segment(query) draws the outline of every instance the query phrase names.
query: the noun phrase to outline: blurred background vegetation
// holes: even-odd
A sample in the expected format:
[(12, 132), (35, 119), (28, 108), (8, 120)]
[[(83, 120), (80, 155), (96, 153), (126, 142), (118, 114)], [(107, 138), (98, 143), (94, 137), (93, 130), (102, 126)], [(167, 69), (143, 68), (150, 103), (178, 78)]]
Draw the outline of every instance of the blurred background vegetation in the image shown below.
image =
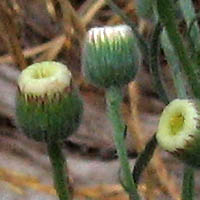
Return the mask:
[[(111, 133), (112, 129), (105, 115), (105, 106), (104, 91), (87, 84), (83, 79), (81, 72), (81, 48), (86, 31), (91, 27), (120, 24), (124, 23), (121, 18), (108, 7), (104, 0), (0, 0), (0, 7), (0, 132), (0, 193), (1, 199), (56, 199), (54, 190), (52, 186), (50, 167), (43, 144), (34, 142), (29, 140), (19, 133), (14, 123), (16, 82), (19, 72), (30, 64), (46, 60), (56, 60), (65, 63), (71, 70), (85, 102), (85, 110), (83, 122), (77, 134), (68, 139), (65, 144), (66, 153), (68, 157), (72, 188), (76, 199), (121, 199), (128, 199), (118, 181), (118, 170), (119, 166), (116, 160), (116, 156)], [(127, 145), (131, 163), (135, 163), (136, 154), (144, 148), (146, 142), (153, 134), (156, 129), (159, 115), (165, 105), (159, 99), (152, 86), (152, 79), (147, 68), (142, 66), (134, 82), (130, 83), (126, 89), (123, 107), (124, 118), (128, 126)], [(162, 199), (179, 199), (182, 173), (180, 162), (165, 153), (158, 150), (146, 171), (138, 188), (146, 200)], [(150, 39), (153, 25), (149, 19), (142, 19), (137, 16), (136, 7), (136, 0), (116, 0), (115, 2), (133, 22), (137, 24), (139, 32), (148, 40)], [(172, 79), (165, 61), (161, 57), (164, 77), (172, 91)], [(194, 1), (197, 13), (200, 7), (200, 1)], [(200, 191), (198, 183), (196, 191)]]

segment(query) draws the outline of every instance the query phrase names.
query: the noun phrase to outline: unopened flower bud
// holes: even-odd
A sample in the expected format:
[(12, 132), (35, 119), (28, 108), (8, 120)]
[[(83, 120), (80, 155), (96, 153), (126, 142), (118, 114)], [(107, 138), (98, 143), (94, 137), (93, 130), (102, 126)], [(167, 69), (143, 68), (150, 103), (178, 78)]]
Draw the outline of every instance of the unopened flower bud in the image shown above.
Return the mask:
[(126, 25), (117, 25), (119, 26), (114, 26), (96, 27), (89, 30), (83, 47), (82, 57), (82, 61), (83, 69), (84, 74), (89, 81), (95, 85), (104, 88), (108, 88), (111, 86), (123, 86), (132, 80), (133, 80), (137, 72), (140, 58), (140, 54), (137, 47), (136, 43), (136, 39), (130, 27)]

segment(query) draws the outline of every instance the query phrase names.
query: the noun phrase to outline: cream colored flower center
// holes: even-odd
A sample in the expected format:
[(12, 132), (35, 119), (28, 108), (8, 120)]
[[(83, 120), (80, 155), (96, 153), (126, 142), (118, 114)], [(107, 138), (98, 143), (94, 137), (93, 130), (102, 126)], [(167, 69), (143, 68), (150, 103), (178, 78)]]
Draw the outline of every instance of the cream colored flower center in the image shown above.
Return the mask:
[(184, 148), (184, 147), (188, 141), (192, 140), (192, 136), (196, 135), (198, 131), (197, 129), (199, 121), (198, 120), (200, 117), (198, 113), (197, 105), (195, 101), (184, 99), (175, 99), (165, 108), (160, 118), (160, 119), (156, 136), (159, 145), (164, 149), (173, 152), (174, 150)]
[(46, 62), (36, 63), (32, 65), (31, 65), (24, 70), (22, 72), (20, 76), (19, 75), (18, 83), (20, 91), (26, 96), (28, 95), (35, 96), (40, 96), (42, 97), (46, 95), (51, 96), (56, 93), (61, 92), (67, 87), (70, 86), (72, 74), (71, 73), (66, 66), (60, 63), (51, 61), (53, 62), (44, 61)]
[(32, 76), (34, 79), (38, 79), (47, 78), (53, 75), (54, 75), (54, 74), (56, 71), (55, 67), (52, 67), (48, 69), (41, 66), (39, 68), (38, 66), (38, 70), (37, 68), (33, 73)]
[(171, 118), (170, 122), (171, 134), (174, 135), (178, 134), (182, 129), (184, 124), (184, 116), (180, 113), (177, 114)]

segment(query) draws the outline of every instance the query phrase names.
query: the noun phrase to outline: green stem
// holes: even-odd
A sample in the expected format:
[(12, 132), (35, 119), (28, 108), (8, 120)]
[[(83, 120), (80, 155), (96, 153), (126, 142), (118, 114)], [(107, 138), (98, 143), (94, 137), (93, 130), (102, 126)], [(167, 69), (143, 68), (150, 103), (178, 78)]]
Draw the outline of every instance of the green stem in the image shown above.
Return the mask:
[(185, 86), (186, 80), (185, 80), (181, 71), (180, 64), (178, 57), (176, 55), (172, 45), (171, 44), (168, 38), (166, 31), (164, 30), (161, 35), (161, 44), (168, 62), (170, 68), (171, 68), (173, 80), (176, 90), (178, 98), (187, 98), (187, 94)]
[(139, 157), (136, 162), (135, 165), (132, 175), (133, 175), (133, 178), (135, 182), (135, 184), (138, 184), (139, 180), (140, 177), (143, 171), (148, 164), (152, 157), (157, 146), (157, 142), (156, 137), (154, 134), (153, 136), (150, 140), (145, 147), (145, 149), (140, 153)]
[(68, 188), (68, 183), (67, 172), (65, 163), (65, 159), (63, 155), (59, 145), (58, 142), (53, 142), (47, 144), (48, 153), (52, 167), (53, 172), (54, 184), (57, 194), (58, 195), (60, 200), (71, 200)]
[[(188, 25), (188, 29), (186, 33), (187, 34), (191, 35), (191, 31), (193, 27), (193, 26), (197, 25), (194, 23), (197, 23), (200, 17), (200, 13), (197, 13), (190, 21)], [(198, 25), (197, 26), (198, 28)]]
[(127, 154), (127, 152), (124, 140), (124, 130), (125, 126), (122, 118), (120, 110), (122, 99), (121, 88), (116, 87), (112, 87), (108, 89), (107, 88), (106, 95), (108, 114), (108, 116), (110, 119), (113, 125), (114, 131), (114, 139), (119, 159), (120, 162), (123, 175), (124, 181), (123, 181), (125, 185), (129, 192), (130, 199), (135, 200), (139, 200), (140, 198), (136, 188), (136, 186), (134, 182), (132, 177), (128, 159)]
[(179, 3), (182, 12), (187, 24), (187, 26), (189, 29), (191, 28), (191, 31), (189, 31), (190, 36), (192, 40), (193, 44), (195, 48), (195, 51), (198, 52), (200, 51), (200, 39), (199, 41), (200, 36), (200, 32), (197, 21), (196, 23), (195, 21), (193, 25), (194, 26), (190, 27), (190, 24), (196, 16), (195, 9), (191, 0), (182, 0), (177, 2)]
[(169, 39), (175, 51), (175, 53), (178, 57), (179, 61), (185, 72), (188, 78), (190, 84), (195, 96), (200, 99), (200, 83), (199, 74), (200, 72), (196, 65), (195, 65), (189, 57), (184, 45), (183, 46), (183, 41), (178, 29), (176, 22), (175, 11), (173, 6), (173, 2), (170, 0), (157, 0), (157, 9), (159, 17), (159, 18), (164, 25), (166, 29)]
[(200, 17), (200, 16), (199, 12), (193, 19), (191, 19), (188, 25), (188, 30), (185, 32), (184, 37), (186, 38), (187, 44), (190, 50), (190, 56), (193, 60), (194, 58), (199, 65), (199, 62), (200, 46), (199, 44), (198, 46), (196, 41), (195, 43), (196, 39), (199, 43), (198, 37), (195, 37), (195, 34), (192, 34), (192, 30), (194, 31), (193, 33), (199, 33), (199, 29), (197, 23)]
[(182, 188), (182, 200), (193, 200), (194, 198), (194, 169), (188, 166), (185, 166), (184, 170), (184, 174)]
[(168, 97), (166, 93), (161, 80), (161, 76), (159, 72), (159, 65), (160, 65), (159, 61), (159, 57), (160, 39), (160, 34), (162, 30), (161, 24), (158, 22), (155, 27), (154, 34), (153, 32), (150, 48), (150, 69), (153, 76), (154, 83), (154, 87), (155, 87), (160, 98), (165, 104), (168, 104), (169, 102)]

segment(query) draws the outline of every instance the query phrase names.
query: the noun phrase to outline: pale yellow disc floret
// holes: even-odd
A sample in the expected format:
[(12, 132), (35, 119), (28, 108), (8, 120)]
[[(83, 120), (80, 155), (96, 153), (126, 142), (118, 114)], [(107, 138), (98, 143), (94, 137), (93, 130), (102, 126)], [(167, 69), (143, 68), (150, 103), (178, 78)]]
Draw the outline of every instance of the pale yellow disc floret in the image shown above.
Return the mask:
[(68, 87), (70, 84), (72, 76), (71, 73), (65, 65), (58, 62), (50, 61), (43, 61), (45, 62), (37, 63), (31, 65), (24, 70), (22, 72), (19, 77), (18, 81), (18, 85), (21, 92), (25, 95), (39, 96), (43, 97), (44, 95), (48, 95), (48, 96), (58, 92), (62, 92), (64, 88)]
[(98, 42), (100, 38), (101, 42), (104, 42), (105, 40), (105, 36), (107, 40), (115, 40), (115, 39), (120, 37), (123, 38), (129, 37), (133, 37), (133, 33), (131, 28), (127, 25), (118, 25), (116, 26), (111, 26), (97, 27), (91, 28), (88, 32), (88, 41), (91, 42)]
[(197, 128), (199, 116), (198, 112), (195, 105), (193, 101), (180, 99), (176, 99), (171, 102), (164, 110), (160, 118), (158, 129), (156, 136), (159, 145), (164, 149), (168, 151), (172, 152), (178, 149), (184, 148), (185, 144), (186, 146), (186, 141), (190, 141), (192, 139), (191, 135), (193, 135), (197, 134)]

